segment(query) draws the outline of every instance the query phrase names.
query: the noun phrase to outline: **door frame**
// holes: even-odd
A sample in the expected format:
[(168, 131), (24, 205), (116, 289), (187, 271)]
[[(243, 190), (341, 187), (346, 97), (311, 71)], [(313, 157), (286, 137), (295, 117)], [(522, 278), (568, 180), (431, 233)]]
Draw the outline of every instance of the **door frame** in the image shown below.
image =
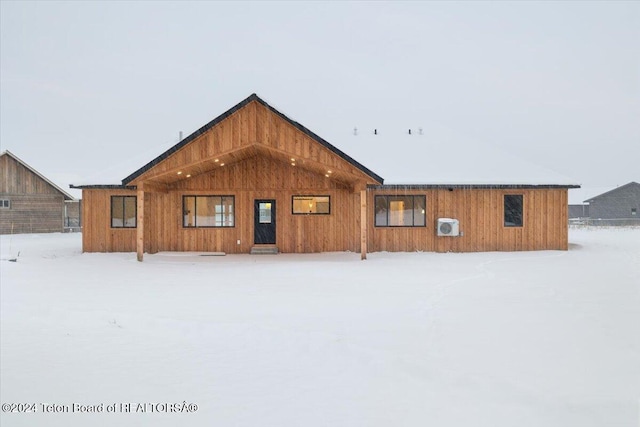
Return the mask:
[[(275, 245), (277, 240), (276, 205), (276, 199), (254, 199), (254, 245)], [(270, 212), (271, 214), (269, 223), (262, 223), (260, 221), (260, 203), (271, 203), (271, 207)], [(265, 237), (272, 236), (272, 239), (265, 239), (264, 235), (259, 233), (260, 225), (263, 224), (263, 227), (269, 229), (269, 235)], [(270, 240), (266, 242), (260, 241), (258, 240)]]

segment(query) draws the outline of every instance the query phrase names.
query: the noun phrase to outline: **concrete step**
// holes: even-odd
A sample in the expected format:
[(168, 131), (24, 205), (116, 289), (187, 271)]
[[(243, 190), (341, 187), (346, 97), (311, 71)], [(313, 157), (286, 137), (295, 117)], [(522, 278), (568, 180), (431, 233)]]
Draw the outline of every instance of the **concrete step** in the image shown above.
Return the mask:
[(256, 245), (258, 246), (253, 246), (250, 253), (256, 255), (273, 255), (278, 254), (278, 249), (276, 246), (272, 245)]

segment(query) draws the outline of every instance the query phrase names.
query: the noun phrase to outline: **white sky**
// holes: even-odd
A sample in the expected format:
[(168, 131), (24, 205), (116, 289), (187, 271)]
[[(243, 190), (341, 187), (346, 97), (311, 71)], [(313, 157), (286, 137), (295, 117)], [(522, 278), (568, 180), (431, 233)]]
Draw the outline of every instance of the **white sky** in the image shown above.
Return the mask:
[[(62, 186), (135, 155), (178, 140), (180, 130), (185, 136), (254, 92), (293, 119), (324, 137), (378, 122), (428, 130), (432, 122), (571, 177), (585, 186), (608, 187), (640, 179), (640, 2), (414, 2), (400, 3), (366, 2), (260, 3), (174, 2), (13, 2), (1, 1), (0, 144)], [(349, 154), (349, 141), (330, 141)]]

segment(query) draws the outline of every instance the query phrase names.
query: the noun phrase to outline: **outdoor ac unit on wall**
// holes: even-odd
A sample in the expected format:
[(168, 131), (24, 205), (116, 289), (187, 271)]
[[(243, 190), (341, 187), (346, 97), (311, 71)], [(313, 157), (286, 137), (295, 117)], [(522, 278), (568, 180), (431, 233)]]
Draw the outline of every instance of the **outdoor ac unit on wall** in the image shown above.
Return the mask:
[(459, 222), (457, 219), (445, 218), (439, 218), (437, 222), (437, 236), (459, 236)]

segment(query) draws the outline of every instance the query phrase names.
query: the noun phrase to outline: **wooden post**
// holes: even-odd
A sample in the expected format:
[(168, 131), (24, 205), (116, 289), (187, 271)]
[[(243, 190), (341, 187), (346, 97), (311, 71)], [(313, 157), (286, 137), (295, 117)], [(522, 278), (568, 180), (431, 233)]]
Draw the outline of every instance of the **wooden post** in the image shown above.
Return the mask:
[(136, 240), (137, 254), (137, 259), (140, 263), (143, 261), (144, 245), (144, 197), (145, 193), (142, 185), (138, 185), (137, 198), (137, 236)]
[(361, 232), (360, 230), (361, 238), (361, 260), (365, 260), (367, 252), (367, 193), (366, 189), (360, 191), (361, 213)]

